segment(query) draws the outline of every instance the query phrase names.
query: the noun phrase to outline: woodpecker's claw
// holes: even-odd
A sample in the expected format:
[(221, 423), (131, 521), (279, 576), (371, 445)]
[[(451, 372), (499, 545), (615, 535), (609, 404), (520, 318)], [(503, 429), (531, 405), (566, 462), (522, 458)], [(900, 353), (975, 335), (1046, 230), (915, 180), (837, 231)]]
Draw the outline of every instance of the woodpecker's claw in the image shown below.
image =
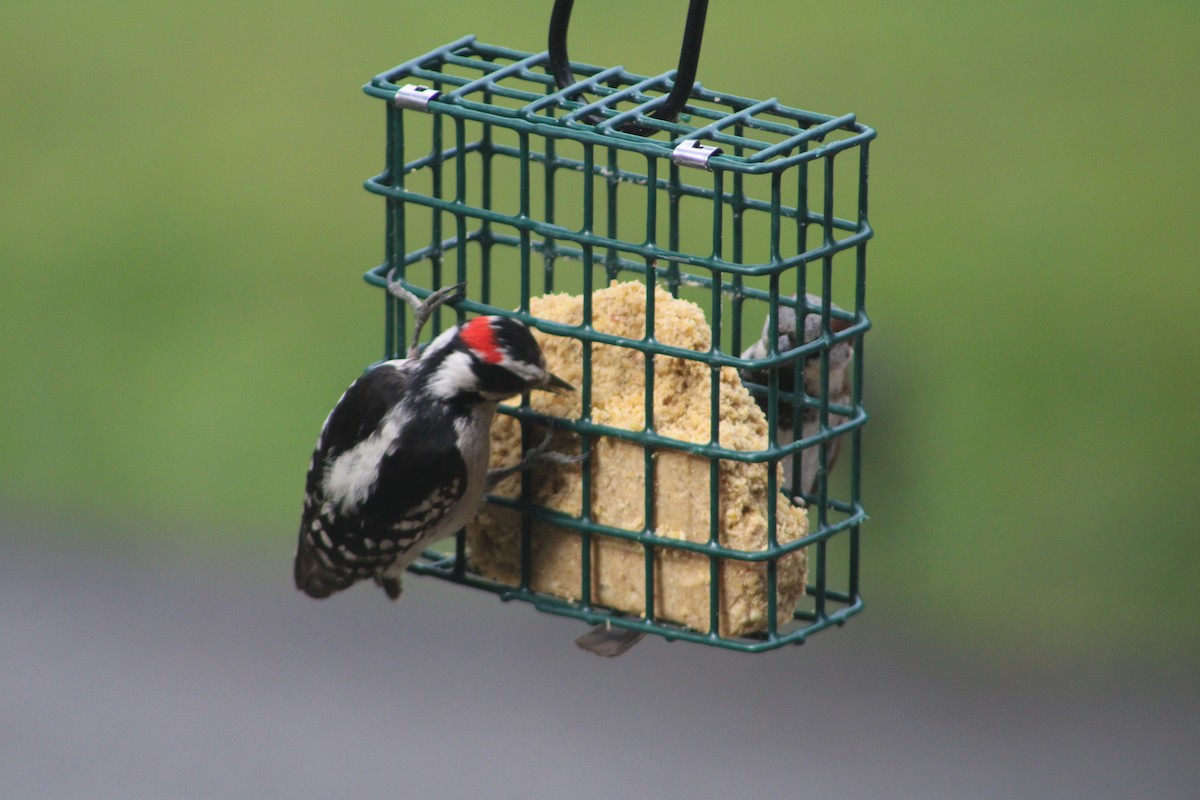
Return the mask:
[(513, 466), (489, 470), (487, 474), (487, 487), (489, 491), (506, 478), (532, 467), (542, 462), (548, 462), (561, 465), (568, 465), (578, 463), (586, 459), (587, 454), (582, 453), (574, 455), (569, 455), (549, 450), (553, 432), (553, 428), (549, 428), (542, 442), (537, 447), (529, 449), (520, 462)]
[(393, 269), (388, 276), (387, 290), (394, 296), (403, 301), (413, 309), (414, 317), (414, 327), (412, 340), (407, 357), (414, 358), (419, 355), (420, 332), (424, 325), (436, 310), (444, 304), (458, 302), (466, 296), (466, 283), (462, 282), (440, 288), (432, 292), (423, 300), (405, 288), (399, 280), (395, 278), (397, 270)]
[(527, 451), (521, 463), (526, 466), (531, 466), (541, 461), (548, 461), (562, 465), (567, 465), (582, 462), (588, 455), (583, 453), (570, 455), (548, 450), (552, 440), (553, 426), (547, 430), (546, 436), (538, 446)]

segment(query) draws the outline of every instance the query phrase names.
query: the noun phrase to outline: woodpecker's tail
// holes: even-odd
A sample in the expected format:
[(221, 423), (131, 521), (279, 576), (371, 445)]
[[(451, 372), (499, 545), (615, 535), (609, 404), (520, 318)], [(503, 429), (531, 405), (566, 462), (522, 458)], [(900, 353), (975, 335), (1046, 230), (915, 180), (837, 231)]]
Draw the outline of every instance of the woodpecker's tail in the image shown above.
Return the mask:
[(305, 535), (301, 531), (294, 566), (294, 578), (296, 587), (312, 598), (323, 599), (338, 591), (348, 588), (355, 582), (355, 577), (347, 572), (335, 570), (316, 550), (306, 539)]

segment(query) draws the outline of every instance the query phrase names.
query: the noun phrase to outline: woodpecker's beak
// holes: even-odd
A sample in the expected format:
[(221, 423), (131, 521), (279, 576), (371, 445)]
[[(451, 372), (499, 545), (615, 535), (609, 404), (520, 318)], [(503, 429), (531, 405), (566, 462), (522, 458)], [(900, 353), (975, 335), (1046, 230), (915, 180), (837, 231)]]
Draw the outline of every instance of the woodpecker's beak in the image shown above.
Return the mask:
[(537, 388), (561, 394), (575, 391), (575, 387), (566, 381), (552, 373), (547, 372), (547, 378), (545, 383)]

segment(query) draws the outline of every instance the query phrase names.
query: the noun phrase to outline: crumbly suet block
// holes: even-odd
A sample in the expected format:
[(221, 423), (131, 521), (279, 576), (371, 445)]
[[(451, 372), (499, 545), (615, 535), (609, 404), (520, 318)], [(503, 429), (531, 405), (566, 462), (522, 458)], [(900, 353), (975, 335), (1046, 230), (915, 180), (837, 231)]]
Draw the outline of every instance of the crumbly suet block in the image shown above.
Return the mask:
[[(710, 536), (710, 463), (708, 459), (661, 447), (654, 454), (654, 531), (661, 536), (706, 544)], [(596, 523), (632, 531), (645, 529), (645, 448), (640, 444), (601, 436), (594, 441), (591, 459), (591, 514)], [(710, 437), (711, 368), (700, 362), (662, 356), (655, 358), (653, 420), (657, 433), (687, 442), (706, 443)], [(635, 350), (599, 344), (592, 347), (591, 414), (595, 422), (632, 431), (644, 430), (646, 356)], [(767, 549), (767, 465), (722, 461), (719, 466), (719, 542), (725, 546), (751, 552)], [(660, 545), (654, 555), (655, 616), (707, 633), (710, 626), (710, 558)], [(642, 544), (594, 534), (591, 545), (591, 602), (637, 615), (645, 614), (645, 556)], [(725, 559), (719, 561), (719, 635), (742, 636), (768, 628), (766, 564)], [(471, 567), (490, 579), (516, 586), (520, 575), (520, 517), (515, 511), (488, 505), (467, 527)], [(581, 597), (581, 534), (535, 520), (532, 532), (531, 588), (573, 600)], [(720, 443), (727, 448), (748, 451), (767, 448), (767, 421), (732, 367), (720, 369)], [(593, 294), (593, 324), (596, 330), (638, 340), (645, 335), (646, 288), (642, 283), (615, 283)], [(696, 351), (708, 351), (712, 334), (700, 308), (655, 287), (655, 338), (663, 343)], [(546, 463), (531, 469), (534, 503), (575, 516), (581, 514), (582, 464), (564, 466)], [(790, 619), (804, 591), (807, 563), (805, 552), (799, 550), (779, 560), (777, 568), (778, 621), (781, 625)], [(578, 387), (582, 386), (582, 341), (534, 332), (551, 371)], [(519, 422), (500, 414), (492, 427), (492, 467), (516, 463), (522, 454)], [(539, 318), (575, 325), (582, 324), (583, 298), (557, 294), (531, 299), (531, 313)], [(779, 494), (776, 506), (776, 540), (783, 545), (807, 534), (807, 514)], [(581, 392), (564, 395), (536, 392), (530, 402), (540, 413), (572, 419), (580, 417)], [(564, 453), (580, 453), (579, 436), (556, 431), (550, 447)], [(522, 477), (515, 474), (496, 487), (496, 494), (519, 497)], [(532, 444), (540, 443), (545, 431), (533, 431)], [(782, 468), (777, 465), (777, 486), (783, 486)]]

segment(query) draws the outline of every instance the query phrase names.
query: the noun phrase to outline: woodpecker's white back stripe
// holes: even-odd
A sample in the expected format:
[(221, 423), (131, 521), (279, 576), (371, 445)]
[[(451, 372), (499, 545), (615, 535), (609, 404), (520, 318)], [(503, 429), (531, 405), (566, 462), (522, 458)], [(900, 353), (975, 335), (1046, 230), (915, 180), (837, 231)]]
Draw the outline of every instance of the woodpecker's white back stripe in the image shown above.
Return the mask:
[(402, 408), (388, 415), (379, 429), (353, 448), (337, 456), (326, 470), (322, 487), (326, 498), (342, 513), (348, 513), (365, 503), (378, 478), (380, 467), (385, 454), (392, 445), (402, 426), (404, 413)]

